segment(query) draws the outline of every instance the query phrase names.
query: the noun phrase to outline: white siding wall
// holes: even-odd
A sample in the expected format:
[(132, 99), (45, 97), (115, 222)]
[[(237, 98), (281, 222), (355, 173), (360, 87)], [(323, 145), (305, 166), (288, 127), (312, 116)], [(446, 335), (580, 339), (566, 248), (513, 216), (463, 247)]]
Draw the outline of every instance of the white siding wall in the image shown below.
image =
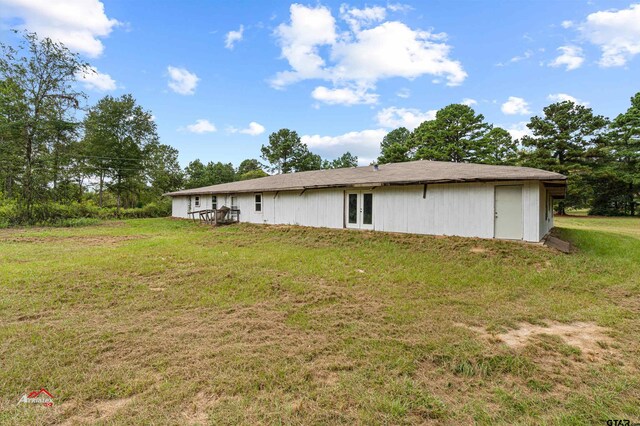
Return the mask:
[[(285, 191), (277, 193), (273, 192), (262, 192), (262, 212), (255, 211), (255, 193), (236, 194), (241, 222), (276, 224), (288, 224), (305, 226), (343, 228), (343, 189), (326, 189), (324, 190), (307, 190), (301, 195), (301, 191)], [(218, 195), (218, 208), (225, 206), (231, 207), (231, 195)], [(175, 215), (175, 200), (174, 203), (174, 217)]]
[[(423, 185), (400, 187), (385, 187), (374, 189), (374, 229), (389, 231), (441, 235), (451, 235), (486, 238), (494, 238), (494, 195), (496, 183), (470, 183), (468, 184), (435, 184), (427, 186), (426, 198), (423, 198)], [(538, 241), (538, 182), (516, 182), (509, 185), (523, 184), (523, 207), (524, 239), (528, 241)]]
[(177, 196), (172, 198), (172, 216), (180, 218), (188, 218), (187, 214), (188, 212), (188, 196)]
[(423, 198), (424, 185), (400, 187), (384, 187), (374, 190), (374, 228), (388, 231), (427, 234), (469, 236), (487, 238), (493, 238), (493, 185), (483, 184), (440, 184), (427, 186), (426, 198)]
[(300, 195), (300, 192), (280, 192), (276, 197), (270, 196), (270, 201), (275, 203), (274, 208), (275, 212), (274, 217), (274, 223), (285, 224), (296, 224), (306, 226), (310, 226), (336, 228), (342, 228), (344, 223), (344, 191), (341, 189), (329, 189), (325, 190), (309, 190)]
[(547, 193), (547, 191), (542, 183), (539, 183), (539, 222), (540, 226), (539, 233), (539, 241), (552, 229), (554, 225), (553, 216), (553, 204), (552, 200), (547, 200), (548, 197), (550, 197)]
[[(189, 208), (189, 196), (179, 196), (175, 197), (172, 197), (172, 216), (182, 218), (192, 218), (188, 216)], [(212, 205), (212, 198), (210, 194), (197, 195), (200, 197), (200, 206), (198, 207), (195, 206), (195, 197), (193, 194), (191, 197), (191, 211), (194, 211), (207, 209), (211, 209)], [(220, 201), (218, 201), (218, 206), (221, 207)]]
[(523, 185), (523, 222), (524, 228), (523, 239), (526, 241), (540, 241), (539, 234), (539, 182), (535, 181), (530, 182), (525, 182)]
[[(380, 187), (373, 189), (374, 199), (374, 230), (424, 234), (494, 238), (494, 194), (496, 185), (523, 185), (523, 233), (525, 241), (538, 241), (553, 225), (552, 219), (545, 222), (544, 188), (537, 182), (434, 184), (428, 185), (426, 198), (423, 198), (423, 185)], [(344, 189), (323, 189), (319, 190), (296, 191), (262, 192), (262, 212), (255, 212), (254, 193), (237, 195), (240, 220), (244, 222), (274, 224), (288, 224), (318, 227), (343, 228), (345, 210)], [(187, 217), (188, 197), (173, 197), (173, 217)], [(218, 195), (218, 209), (224, 205), (231, 207), (231, 195)], [(211, 195), (202, 195), (200, 209), (211, 208)], [(194, 205), (192, 195), (192, 210)]]

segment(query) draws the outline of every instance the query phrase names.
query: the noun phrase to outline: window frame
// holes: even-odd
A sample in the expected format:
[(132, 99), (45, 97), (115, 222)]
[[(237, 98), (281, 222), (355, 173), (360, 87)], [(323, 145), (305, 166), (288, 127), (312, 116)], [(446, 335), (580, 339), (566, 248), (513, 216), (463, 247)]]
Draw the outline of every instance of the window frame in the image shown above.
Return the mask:
[(194, 207), (198, 208), (202, 206), (201, 205), (200, 196), (194, 196)]
[[(263, 209), (262, 210), (263, 204), (263, 194), (261, 193), (254, 193), (254, 212), (258, 213), (262, 213)], [(259, 196), (259, 200), (258, 202), (258, 198)]]
[[(231, 195), (230, 197), (230, 201), (231, 207), (229, 207), (233, 210), (238, 210), (238, 206), (237, 203), (238, 199), (237, 195)], [(235, 200), (235, 205), (234, 203)]]
[(212, 195), (212, 200), (211, 209), (213, 210), (217, 210), (217, 195)]

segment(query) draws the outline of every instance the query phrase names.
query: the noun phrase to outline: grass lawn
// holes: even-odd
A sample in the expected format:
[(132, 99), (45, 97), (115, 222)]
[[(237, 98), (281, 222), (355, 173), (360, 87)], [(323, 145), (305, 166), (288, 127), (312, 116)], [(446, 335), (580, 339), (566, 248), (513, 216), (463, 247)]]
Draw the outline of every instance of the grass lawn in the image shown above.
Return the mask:
[[(606, 419), (626, 419), (640, 423), (640, 219), (558, 218), (559, 234), (575, 243), (578, 252), (566, 256), (541, 246), (497, 241), (244, 224), (213, 229), (188, 222), (166, 219), (132, 220), (79, 228), (0, 229), (0, 424), (110, 423), (159, 424), (424, 424), (606, 424)], [(55, 396), (53, 408), (17, 403), (22, 394), (45, 387)], [(548, 326), (576, 327), (577, 342), (550, 332), (522, 333)]]

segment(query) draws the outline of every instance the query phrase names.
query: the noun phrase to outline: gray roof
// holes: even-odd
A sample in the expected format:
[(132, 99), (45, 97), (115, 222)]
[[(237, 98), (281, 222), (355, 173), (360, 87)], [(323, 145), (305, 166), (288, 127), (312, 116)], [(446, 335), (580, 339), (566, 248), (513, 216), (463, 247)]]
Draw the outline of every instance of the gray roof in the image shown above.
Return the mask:
[(369, 187), (391, 185), (468, 182), (537, 180), (546, 181), (565, 181), (566, 177), (558, 173), (533, 168), (523, 167), (444, 162), (422, 160), (409, 162), (380, 165), (377, 171), (371, 166), (313, 171), (274, 175), (260, 178), (172, 192), (164, 195), (174, 196), (196, 194), (235, 193), (296, 190), (337, 187)]

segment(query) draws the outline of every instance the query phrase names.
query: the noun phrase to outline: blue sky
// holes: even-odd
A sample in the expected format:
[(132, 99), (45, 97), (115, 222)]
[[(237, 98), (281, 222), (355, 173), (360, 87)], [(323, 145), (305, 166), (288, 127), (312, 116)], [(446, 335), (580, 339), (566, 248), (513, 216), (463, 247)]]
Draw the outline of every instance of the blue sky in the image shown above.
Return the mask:
[(82, 81), (92, 105), (103, 96), (130, 93), (154, 115), (162, 142), (178, 148), (182, 166), (194, 159), (238, 163), (246, 158), (257, 158), (270, 133), (284, 127), (296, 130), (315, 153), (331, 159), (349, 149), (365, 165), (377, 156), (379, 142), (387, 131), (402, 125), (410, 128), (433, 116), (435, 110), (452, 103), (467, 102), (490, 122), (508, 129), (518, 138), (526, 131), (525, 123), (552, 101), (570, 98), (587, 104), (600, 114), (612, 117), (628, 108), (630, 97), (640, 89), (640, 4), (626, 1), (503, 1), (343, 2), (327, 1), (308, 3), (231, 1), (51, 0), (43, 3), (30, 0), (0, 0), (1, 38), (13, 43), (9, 28), (24, 28), (62, 41), (89, 61), (99, 72)]

